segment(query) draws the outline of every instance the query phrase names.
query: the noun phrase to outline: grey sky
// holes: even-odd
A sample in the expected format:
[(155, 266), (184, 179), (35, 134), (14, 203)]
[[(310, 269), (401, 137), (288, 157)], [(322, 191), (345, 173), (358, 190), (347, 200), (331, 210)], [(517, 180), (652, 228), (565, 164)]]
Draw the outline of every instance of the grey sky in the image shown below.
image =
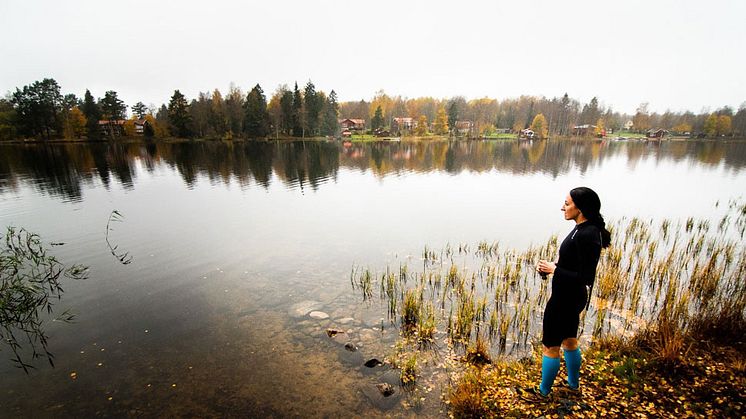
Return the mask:
[(389, 95), (447, 97), (462, 95), (470, 99), (486, 96), (499, 99), (528, 95), (560, 96), (565, 93), (584, 102), (596, 95), (603, 104), (631, 114), (640, 102), (649, 102), (651, 111), (715, 109), (727, 105), (737, 109), (746, 99), (746, 57), (744, 53), (746, 0), (691, 0), (561, 1), (554, 0), (500, 1), (312, 1), (272, 0), (259, 2), (237, 1), (84, 1), (0, 0), (0, 95), (45, 77), (55, 78), (66, 92), (82, 96), (87, 87), (98, 98), (107, 90), (116, 90), (129, 107), (137, 101), (158, 105), (166, 103), (176, 88), (192, 99), (200, 92), (219, 88), (224, 94), (232, 81), (246, 91), (259, 82), (268, 96), (282, 83), (304, 85), (310, 78), (318, 89), (337, 92), (341, 101), (369, 99), (381, 88)]

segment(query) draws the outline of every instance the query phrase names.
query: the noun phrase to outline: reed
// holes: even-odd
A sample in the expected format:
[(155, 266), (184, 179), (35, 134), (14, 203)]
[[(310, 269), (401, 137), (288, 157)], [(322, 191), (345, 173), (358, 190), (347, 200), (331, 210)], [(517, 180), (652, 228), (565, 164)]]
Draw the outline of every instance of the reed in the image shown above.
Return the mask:
[(432, 302), (425, 302), (422, 315), (418, 318), (417, 336), (418, 342), (421, 347), (429, 347), (435, 343), (436, 321), (434, 308)]
[(407, 334), (411, 334), (416, 330), (421, 318), (423, 317), (421, 311), (422, 307), (421, 300), (421, 296), (419, 290), (415, 289), (411, 289), (406, 291), (405, 297), (403, 301), (401, 319), (402, 331)]

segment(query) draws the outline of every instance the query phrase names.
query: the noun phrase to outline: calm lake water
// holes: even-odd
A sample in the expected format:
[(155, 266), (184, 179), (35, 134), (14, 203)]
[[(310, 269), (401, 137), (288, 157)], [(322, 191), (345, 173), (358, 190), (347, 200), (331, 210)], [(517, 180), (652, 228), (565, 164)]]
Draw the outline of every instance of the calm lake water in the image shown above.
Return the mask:
[[(559, 209), (569, 189), (585, 184), (600, 193), (606, 219), (637, 216), (646, 219), (716, 218), (729, 199), (742, 199), (746, 185), (746, 141), (697, 141), (675, 142), (473, 141), (467, 142), (341, 144), (336, 142), (0, 145), (0, 225), (22, 227), (39, 234), (46, 243), (65, 242), (52, 250), (61, 261), (90, 266), (90, 279), (68, 284), (56, 310), (71, 309), (78, 316), (74, 324), (51, 323), (46, 326), (56, 368), (41, 360), (28, 376), (11, 364), (9, 347), (0, 346), (0, 416), (183, 416), (314, 417), (406, 415), (413, 412), (429, 416), (445, 415), (439, 400), (443, 376), (434, 373), (420, 381), (433, 391), (419, 393), (417, 404), (401, 392), (389, 400), (378, 399), (374, 384), (399, 378), (397, 372), (361, 367), (366, 358), (385, 358), (396, 335), (394, 328), (379, 328), (387, 309), (377, 303), (365, 304), (349, 284), (352, 265), (379, 270), (421, 257), (423, 249), (498, 241), (505, 247), (523, 248), (571, 230)], [(106, 244), (106, 223), (115, 209), (124, 216), (109, 232), (110, 243), (133, 258), (130, 264), (119, 263)], [(347, 329), (344, 339), (329, 339), (324, 330), (332, 326)], [(327, 320), (307, 316), (311, 309), (330, 315)], [(353, 342), (360, 351), (346, 352), (344, 342)]]

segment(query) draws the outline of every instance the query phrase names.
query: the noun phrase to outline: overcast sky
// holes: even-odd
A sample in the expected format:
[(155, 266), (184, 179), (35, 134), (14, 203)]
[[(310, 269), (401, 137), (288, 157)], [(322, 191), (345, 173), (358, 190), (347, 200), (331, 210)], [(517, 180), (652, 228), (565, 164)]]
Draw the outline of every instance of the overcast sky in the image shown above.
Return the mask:
[(479, 98), (485, 96), (500, 99), (529, 95), (560, 96), (565, 93), (585, 103), (596, 95), (602, 104), (631, 114), (641, 102), (649, 102), (651, 111), (714, 110), (726, 105), (737, 109), (746, 99), (746, 17), (746, 0), (619, 0), (407, 1), (305, 1), (297, 0), (232, 1), (220, 0), (118, 1), (0, 0), (0, 95), (46, 77), (56, 78), (63, 92), (82, 96), (87, 88), (98, 98), (107, 90), (116, 90), (127, 105), (167, 103), (175, 88), (189, 97), (217, 88), (225, 94), (231, 81), (246, 90), (259, 83), (268, 96), (282, 83), (303, 85), (309, 80), (327, 93), (334, 89), (342, 101), (369, 99), (382, 88), (388, 95)]

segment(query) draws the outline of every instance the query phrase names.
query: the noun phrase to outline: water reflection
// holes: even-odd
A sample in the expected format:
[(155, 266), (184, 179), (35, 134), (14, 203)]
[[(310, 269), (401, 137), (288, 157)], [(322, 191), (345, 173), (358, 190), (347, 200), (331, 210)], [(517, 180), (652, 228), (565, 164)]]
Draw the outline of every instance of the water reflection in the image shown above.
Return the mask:
[(207, 177), (212, 183), (237, 181), (241, 185), (255, 184), (267, 189), (276, 179), (290, 189), (316, 189), (326, 182), (336, 180), (340, 167), (372, 173), (381, 177), (399, 173), (441, 171), (446, 173), (498, 171), (514, 174), (541, 173), (556, 177), (575, 169), (583, 173), (606, 160), (623, 157), (631, 168), (641, 161), (653, 158), (655, 162), (688, 160), (697, 165), (714, 167), (723, 164), (726, 169), (740, 171), (746, 164), (746, 141), (625, 142), (605, 141), (471, 141), (441, 142), (394, 143), (386, 142), (342, 144), (335, 142), (252, 142), (242, 143), (218, 142), (1, 145), (0, 150), (0, 193), (17, 190), (20, 182), (30, 183), (40, 192), (72, 201), (80, 201), (82, 186), (100, 181), (107, 190), (114, 181), (126, 189), (134, 188), (139, 166), (151, 173), (163, 165), (176, 170), (188, 187), (192, 188), (200, 177)]

